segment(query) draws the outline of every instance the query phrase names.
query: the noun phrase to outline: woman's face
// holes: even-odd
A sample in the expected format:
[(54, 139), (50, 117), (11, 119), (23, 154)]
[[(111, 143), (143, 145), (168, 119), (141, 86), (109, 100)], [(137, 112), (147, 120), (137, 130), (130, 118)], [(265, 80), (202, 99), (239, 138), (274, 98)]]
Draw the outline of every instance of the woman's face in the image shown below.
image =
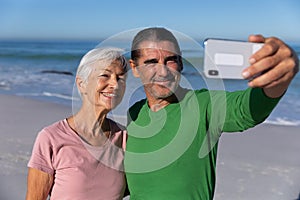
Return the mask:
[(123, 97), (125, 91), (126, 85), (126, 73), (123, 68), (120, 62), (116, 60), (111, 63), (108, 67), (104, 68), (96, 64), (96, 65), (92, 67), (92, 71), (88, 78), (87, 83), (85, 83), (83, 95), (84, 101), (99, 109), (103, 109), (109, 111), (116, 107), (121, 101)]

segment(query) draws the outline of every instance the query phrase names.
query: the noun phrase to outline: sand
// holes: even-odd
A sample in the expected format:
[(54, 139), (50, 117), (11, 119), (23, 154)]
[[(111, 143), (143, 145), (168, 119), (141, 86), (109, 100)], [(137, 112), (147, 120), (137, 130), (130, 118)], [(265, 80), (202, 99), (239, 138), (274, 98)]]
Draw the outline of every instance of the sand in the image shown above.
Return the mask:
[(14, 200), (25, 199), (27, 171), (27, 163), (30, 156), (33, 144), (38, 131), (42, 129), (43, 127), (68, 116), (71, 114), (71, 109), (68, 107), (52, 103), (41, 102), (13, 96), (0, 95), (0, 175), (0, 200)]
[[(224, 133), (220, 140), (217, 167), (217, 186), (215, 196), (215, 200), (235, 200), (240, 199), (245, 200), (252, 199), (293, 200), (300, 199), (299, 195), (300, 191), (300, 158), (299, 154), (300, 144), (300, 127), (268, 125), (264, 124), (243, 133)], [(72, 114), (71, 107), (61, 105), (53, 103), (37, 101), (15, 96), (0, 95), (0, 194), (0, 200), (17, 200), (25, 198), (26, 189), (27, 163), (30, 156), (33, 144), (38, 131), (45, 126), (64, 118)]]
[(241, 133), (225, 133), (221, 138), (219, 146), (217, 168), (217, 184), (215, 200), (223, 200), (227, 199), (242, 200), (300, 200), (300, 158), (299, 154), (300, 146), (300, 127), (281, 126), (262, 124), (254, 128)]

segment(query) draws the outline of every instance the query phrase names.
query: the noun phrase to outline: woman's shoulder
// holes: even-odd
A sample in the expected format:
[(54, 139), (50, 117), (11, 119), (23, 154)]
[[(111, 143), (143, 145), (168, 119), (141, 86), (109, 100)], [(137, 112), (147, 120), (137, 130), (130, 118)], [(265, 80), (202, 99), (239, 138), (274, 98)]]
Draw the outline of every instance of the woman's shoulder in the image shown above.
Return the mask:
[(65, 129), (65, 125), (66, 121), (65, 119), (61, 120), (60, 120), (53, 123), (44, 127), (42, 130), (42, 131), (50, 133), (53, 132), (57, 132), (55, 131)]
[(57, 121), (49, 125), (44, 127), (39, 133), (39, 137), (53, 139), (58, 139), (56, 138), (62, 139), (59, 137), (65, 137), (66, 134), (69, 135), (68, 132), (71, 132), (68, 130), (68, 126), (65, 118), (61, 120)]
[(113, 143), (124, 150), (125, 150), (126, 146), (127, 136), (127, 132), (125, 126), (111, 119), (108, 120), (110, 120), (111, 128), (111, 135), (110, 139), (112, 143)]

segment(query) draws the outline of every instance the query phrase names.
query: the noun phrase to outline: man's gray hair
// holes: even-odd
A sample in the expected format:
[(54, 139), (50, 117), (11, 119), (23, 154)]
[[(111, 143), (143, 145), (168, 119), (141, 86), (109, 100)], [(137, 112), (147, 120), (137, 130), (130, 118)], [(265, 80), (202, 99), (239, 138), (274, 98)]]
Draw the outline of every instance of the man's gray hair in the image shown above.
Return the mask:
[(93, 66), (95, 66), (95, 64), (99, 65), (104, 68), (108, 66), (114, 61), (120, 61), (121, 65), (122, 65), (125, 72), (127, 72), (129, 67), (125, 57), (123, 56), (124, 50), (119, 48), (111, 47), (102, 48), (104, 47), (100, 48), (96, 48), (91, 50), (87, 53), (85, 54), (81, 60), (77, 70), (76, 76), (80, 77), (85, 81), (83, 82), (87, 82), (88, 78), (92, 71)]

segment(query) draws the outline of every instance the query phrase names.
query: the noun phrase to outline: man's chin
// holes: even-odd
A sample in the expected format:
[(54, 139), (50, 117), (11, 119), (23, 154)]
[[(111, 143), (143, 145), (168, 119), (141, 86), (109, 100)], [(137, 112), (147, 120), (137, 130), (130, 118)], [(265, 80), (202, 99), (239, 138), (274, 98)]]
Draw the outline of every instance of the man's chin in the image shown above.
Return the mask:
[(150, 89), (150, 94), (157, 99), (164, 99), (172, 95), (173, 93), (174, 95), (174, 89), (170, 89), (166, 87), (162, 86), (157, 86)]

